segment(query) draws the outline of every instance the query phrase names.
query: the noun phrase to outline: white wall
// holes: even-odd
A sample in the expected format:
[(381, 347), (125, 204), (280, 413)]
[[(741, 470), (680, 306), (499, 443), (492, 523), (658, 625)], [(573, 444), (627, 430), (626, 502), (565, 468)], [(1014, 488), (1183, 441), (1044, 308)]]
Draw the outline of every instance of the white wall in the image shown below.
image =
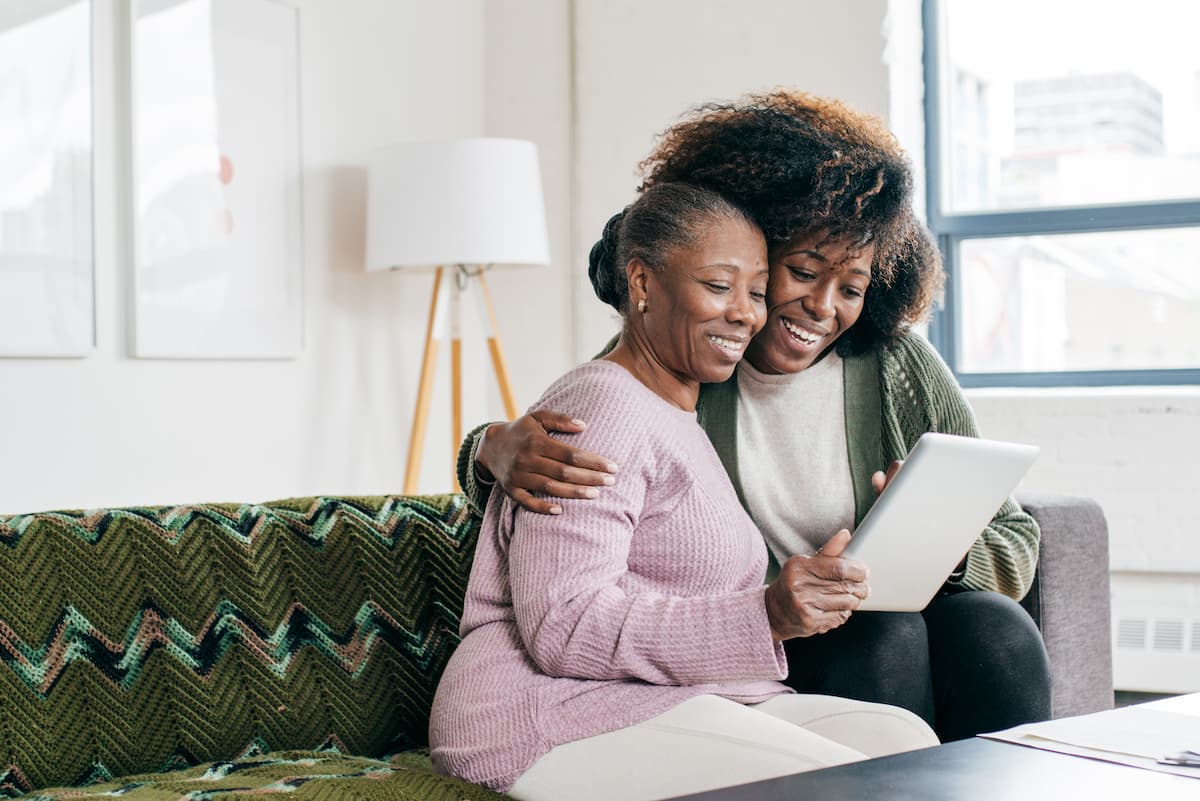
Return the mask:
[[(305, 244), (306, 348), (300, 359), (284, 361), (157, 361), (128, 359), (127, 296), (131, 254), (127, 202), (127, 4), (122, 0), (96, 0), (96, 74), (95, 243), (97, 349), (83, 360), (0, 359), (0, 513), (51, 508), (213, 500), (257, 500), (312, 493), (396, 491), (400, 484), (421, 345), (414, 321), (425, 316), (429, 278), (363, 273), (364, 159), (373, 148), (407, 139), (481, 134), (484, 123), (482, 0), (429, 3), (418, 0), (299, 0)], [(428, 448), (431, 489), (447, 488), (450, 454), (447, 433)], [(440, 412), (431, 423), (431, 438), (446, 416)]]
[(1022, 486), (1033, 489), (1094, 497), (1103, 509), (1110, 529), (1112, 571), (1121, 573), (1164, 572), (1200, 574), (1200, 549), (1196, 546), (1194, 505), (1195, 445), (1200, 442), (1200, 390), (1185, 388), (974, 390), (968, 393), (985, 436), (1035, 443), (1043, 450)]
[[(419, 0), (304, 0), (300, 5), (304, 127), (306, 250), (310, 318), (307, 357), (299, 366), (305, 384), (292, 400), (297, 405), (292, 425), (307, 441), (285, 494), (396, 492), (401, 484), (432, 284), (431, 276), (364, 273), (365, 215), (365, 159), (372, 150), (395, 142), (483, 134), (483, 0), (430, 3)], [(452, 470), (447, 404), (447, 365), (440, 365), (419, 490), (447, 491)], [(469, 420), (482, 413), (482, 406), (467, 398), (464, 408)]]
[[(518, 407), (523, 410), (536, 400), (544, 388), (575, 363), (572, 297), (579, 274), (571, 259), (574, 192), (571, 4), (562, 0), (487, 0), (485, 5), (484, 126), (486, 135), (527, 139), (537, 144), (542, 171), (552, 260), (548, 269), (495, 271), (488, 278), (496, 302), (498, 323)], [(478, 416), (475, 421), (497, 418), (504, 414), (490, 370), (485, 364), (473, 378), (489, 388), (488, 417)]]

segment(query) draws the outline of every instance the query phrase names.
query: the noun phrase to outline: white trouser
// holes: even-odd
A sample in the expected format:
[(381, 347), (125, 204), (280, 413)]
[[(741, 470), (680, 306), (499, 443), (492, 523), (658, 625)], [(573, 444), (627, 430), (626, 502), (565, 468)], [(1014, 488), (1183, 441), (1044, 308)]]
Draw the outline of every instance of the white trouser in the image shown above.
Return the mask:
[(753, 707), (711, 695), (697, 696), (650, 720), (616, 731), (560, 745), (537, 761), (508, 792), (519, 801), (649, 801), (791, 774), (934, 745), (939, 742), (931, 729), (917, 715), (897, 707), (825, 696), (780, 695)]

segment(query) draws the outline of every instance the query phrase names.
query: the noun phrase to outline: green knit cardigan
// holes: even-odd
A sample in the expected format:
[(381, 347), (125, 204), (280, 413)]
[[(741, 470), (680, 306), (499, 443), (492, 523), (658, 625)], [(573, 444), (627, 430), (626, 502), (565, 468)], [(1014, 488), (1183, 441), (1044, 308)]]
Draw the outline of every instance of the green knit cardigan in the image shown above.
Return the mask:
[[(949, 369), (925, 338), (909, 332), (888, 348), (843, 359), (846, 433), (858, 524), (875, 501), (870, 475), (895, 460), (904, 459), (922, 434), (930, 431), (974, 437), (980, 436), (973, 412)], [(1019, 601), (1031, 586), (1038, 558), (1040, 533), (1037, 524), (1012, 498), (1008, 498), (970, 549), (963, 574), (946, 584), (967, 589), (998, 591)], [(744, 504), (737, 463), (737, 376), (721, 384), (702, 385), (697, 409), (699, 421), (708, 434)], [(487, 423), (468, 434), (458, 456), (459, 481), (478, 515), (486, 504), (492, 486), (477, 480), (473, 461)]]

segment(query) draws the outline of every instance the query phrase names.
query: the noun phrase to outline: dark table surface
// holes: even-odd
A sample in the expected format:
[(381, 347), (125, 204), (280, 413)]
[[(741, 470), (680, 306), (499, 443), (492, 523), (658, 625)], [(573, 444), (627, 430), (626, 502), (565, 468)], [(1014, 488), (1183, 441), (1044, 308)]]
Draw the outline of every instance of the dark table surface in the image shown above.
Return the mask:
[(1200, 801), (1200, 779), (1176, 776), (978, 738), (932, 748), (682, 797), (672, 801), (1042, 801), (1095, 801), (1105, 799), (1131, 799), (1135, 801)]

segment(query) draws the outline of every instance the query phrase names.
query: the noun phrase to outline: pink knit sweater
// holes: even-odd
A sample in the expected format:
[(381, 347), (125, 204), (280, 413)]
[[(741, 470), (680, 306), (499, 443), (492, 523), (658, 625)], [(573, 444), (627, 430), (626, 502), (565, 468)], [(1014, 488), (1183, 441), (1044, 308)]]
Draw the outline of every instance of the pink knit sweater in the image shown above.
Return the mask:
[(553, 516), (526, 513), (496, 489), (490, 499), (479, 537), (461, 625), (462, 642), (444, 672), (432, 708), (430, 734), (433, 762), (439, 770), (503, 791), (553, 746), (642, 722), (698, 694), (709, 693), (752, 704), (788, 690), (776, 681), (787, 675), (783, 647), (772, 643), (762, 582), (767, 558), (763, 539), (741, 507), (723, 467), (694, 415), (669, 405), (613, 361), (596, 360), (576, 368), (552, 385), (536, 406), (554, 409), (588, 421), (587, 432), (569, 437), (571, 444), (606, 455), (620, 466), (614, 486), (603, 489), (596, 501), (562, 501), (563, 515)]

